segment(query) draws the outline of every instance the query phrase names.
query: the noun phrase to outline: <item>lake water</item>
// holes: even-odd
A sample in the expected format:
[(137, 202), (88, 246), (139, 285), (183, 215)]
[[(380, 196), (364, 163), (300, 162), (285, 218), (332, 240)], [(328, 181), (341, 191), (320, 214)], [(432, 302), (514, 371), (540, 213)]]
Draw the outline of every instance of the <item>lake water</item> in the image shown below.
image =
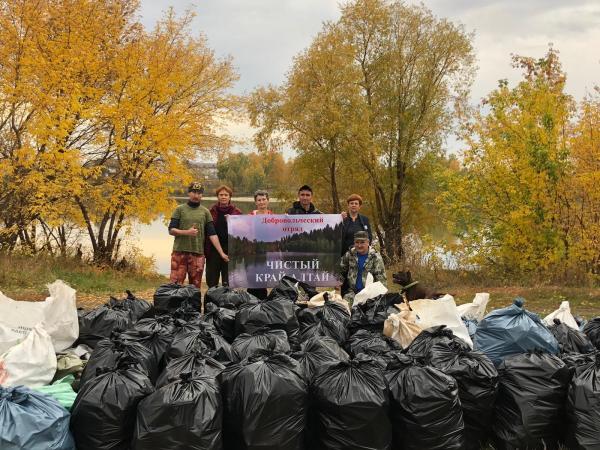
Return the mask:
[[(139, 224), (134, 226), (131, 238), (133, 244), (140, 248), (143, 255), (154, 257), (156, 264), (156, 269), (160, 274), (169, 275), (170, 271), (170, 261), (173, 242), (173, 236), (169, 235), (167, 227), (168, 223), (168, 218), (161, 217), (150, 224)], [(250, 212), (256, 207), (252, 198), (244, 198), (234, 199), (235, 205), (245, 214)], [(275, 212), (283, 212), (283, 205), (279, 205), (278, 200), (271, 200), (270, 207)], [(202, 200), (202, 205), (209, 208), (215, 203), (216, 198), (206, 197)], [(182, 202), (186, 199), (177, 199)]]

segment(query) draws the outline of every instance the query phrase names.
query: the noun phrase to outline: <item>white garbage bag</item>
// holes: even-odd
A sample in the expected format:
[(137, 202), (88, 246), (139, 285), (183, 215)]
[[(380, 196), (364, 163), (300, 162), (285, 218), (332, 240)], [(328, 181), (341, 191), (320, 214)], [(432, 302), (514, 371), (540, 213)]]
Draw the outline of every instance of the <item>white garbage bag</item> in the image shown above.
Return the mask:
[(572, 314), (571, 314), (569, 302), (568, 301), (564, 301), (560, 304), (559, 308), (544, 318), (543, 321), (546, 326), (550, 326), (554, 325), (554, 319), (559, 319), (563, 323), (572, 328), (579, 331), (579, 327)]
[(9, 386), (24, 385), (28, 387), (37, 387), (49, 384), (52, 380), (55, 374), (57, 366), (57, 361), (51, 337), (40, 324), (32, 329), (23, 341), (9, 349), (0, 355), (0, 385), (5, 386)]
[(468, 320), (474, 320), (478, 322), (484, 318), (487, 305), (489, 301), (490, 297), (489, 293), (476, 293), (472, 303), (469, 303), (457, 306), (458, 311), (461, 317)]
[(307, 303), (308, 308), (312, 308), (324, 306), (325, 302), (325, 295), (328, 294), (328, 300), (338, 303), (342, 306), (350, 313), (350, 308), (348, 302), (343, 299), (340, 294), (333, 291), (325, 291), (313, 296)]
[(422, 331), (420, 327), (416, 323), (417, 318), (414, 312), (409, 309), (409, 306), (403, 303), (395, 305), (400, 311), (399, 313), (391, 314), (384, 322), (383, 334), (399, 342), (403, 349), (406, 349), (412, 342)]
[(373, 282), (373, 277), (371, 273), (368, 273), (366, 279), (365, 287), (359, 292), (355, 296), (353, 302), (353, 306), (366, 302), (369, 299), (374, 298), (380, 295), (386, 294), (388, 290), (384, 284), (380, 282)]
[(23, 340), (36, 325), (40, 324), (50, 336), (56, 353), (71, 347), (79, 335), (79, 329), (76, 305), (76, 291), (62, 281), (58, 280), (47, 286), (51, 295), (42, 302), (14, 301), (0, 292), (0, 354)]
[(409, 302), (411, 308), (417, 316), (416, 323), (423, 330), (440, 325), (444, 325), (452, 331), (454, 335), (462, 339), (473, 349), (473, 344), (466, 327), (459, 313), (453, 297), (448, 294), (436, 300), (424, 299)]

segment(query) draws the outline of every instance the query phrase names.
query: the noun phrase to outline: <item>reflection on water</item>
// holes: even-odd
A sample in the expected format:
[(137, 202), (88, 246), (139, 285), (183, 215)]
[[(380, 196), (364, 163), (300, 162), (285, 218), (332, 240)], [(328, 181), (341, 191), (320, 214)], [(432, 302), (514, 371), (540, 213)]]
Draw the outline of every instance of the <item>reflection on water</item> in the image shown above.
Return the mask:
[[(288, 275), (315, 286), (331, 287), (339, 284), (337, 275), (340, 256), (336, 254), (323, 254), (292, 252), (270, 252), (260, 255), (237, 256), (230, 261), (229, 283), (231, 287), (249, 287), (253, 288), (274, 287), (283, 275)], [(306, 269), (312, 265), (318, 255), (318, 268)]]
[(144, 256), (154, 257), (155, 261), (156, 269), (160, 274), (169, 275), (170, 271), (170, 260), (174, 237), (168, 234), (167, 224), (162, 217), (149, 224), (139, 224), (134, 227), (133, 244), (139, 248)]

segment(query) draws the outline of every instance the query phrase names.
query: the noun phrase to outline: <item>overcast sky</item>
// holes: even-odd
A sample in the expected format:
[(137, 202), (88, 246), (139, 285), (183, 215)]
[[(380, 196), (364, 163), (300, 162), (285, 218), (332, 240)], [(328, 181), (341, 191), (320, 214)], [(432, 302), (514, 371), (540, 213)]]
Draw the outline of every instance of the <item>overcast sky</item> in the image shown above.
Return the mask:
[[(463, 24), (468, 32), (475, 31), (475, 46), (479, 67), (472, 90), (472, 99), (475, 103), (496, 87), (498, 79), (507, 78), (512, 81), (519, 78), (519, 71), (510, 67), (510, 53), (539, 57), (544, 55), (550, 42), (559, 51), (562, 63), (568, 77), (567, 91), (578, 100), (600, 83), (600, 0), (469, 0), (429, 0), (422, 2), (435, 14)], [(197, 14), (193, 30), (205, 34), (212, 49), (220, 56), (231, 56), (240, 76), (235, 92), (242, 94), (247, 93), (259, 85), (282, 82), (294, 56), (308, 46), (324, 21), (337, 19), (339, 15), (338, 0), (198, 0), (192, 3), (185, 0), (142, 0), (141, 19), (150, 28), (170, 5), (179, 13), (193, 6)], [(240, 124), (230, 130), (241, 137), (250, 135), (248, 127)]]

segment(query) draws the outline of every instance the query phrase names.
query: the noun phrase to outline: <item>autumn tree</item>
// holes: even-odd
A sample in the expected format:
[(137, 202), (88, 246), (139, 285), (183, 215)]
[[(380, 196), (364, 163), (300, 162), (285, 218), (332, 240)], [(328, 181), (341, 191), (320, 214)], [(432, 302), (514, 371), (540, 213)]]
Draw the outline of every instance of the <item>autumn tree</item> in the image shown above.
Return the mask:
[(123, 232), (134, 221), (147, 222), (173, 206), (167, 196), (173, 184), (184, 182), (189, 178), (185, 163), (200, 152), (224, 150), (230, 141), (218, 132), (223, 119), (229, 118), (237, 99), (227, 92), (236, 78), (229, 60), (218, 60), (202, 38), (190, 33), (191, 13), (178, 18), (170, 10), (152, 31), (146, 31), (135, 19), (139, 4), (137, 0), (21, 0), (16, 2), (1, 2), (0, 81), (0, 137), (2, 141), (0, 164), (3, 187), (0, 202), (8, 207), (3, 215), (2, 242), (9, 250), (19, 242), (35, 250), (36, 239), (29, 236), (39, 229), (36, 220), (51, 229), (73, 223), (82, 226), (88, 234), (94, 261), (100, 264), (112, 263), (118, 255)]
[(567, 252), (568, 258), (564, 265), (570, 268), (582, 268), (584, 273), (591, 274), (596, 277), (600, 274), (600, 189), (600, 131), (600, 96), (597, 89), (596, 95), (587, 96), (581, 103), (578, 115), (570, 137), (570, 175), (563, 183), (562, 194), (559, 198), (559, 214), (561, 228), (568, 233)]
[(272, 86), (258, 89), (250, 96), (249, 107), (252, 125), (260, 128), (254, 140), (260, 150), (280, 147), (284, 144), (290, 145), (299, 153), (295, 163), (308, 177), (322, 181), (327, 185), (332, 207), (335, 212), (341, 211), (339, 184), (339, 178), (344, 168), (344, 160), (349, 158), (353, 127), (361, 120), (361, 107), (358, 82), (358, 71), (352, 64), (354, 53), (352, 46), (345, 41), (338, 25), (327, 24), (308, 49), (296, 56), (286, 84), (278, 88)]
[(290, 175), (290, 166), (284, 159), (280, 152), (271, 151), (256, 153), (223, 153), (217, 163), (217, 167), (219, 180), (231, 186), (237, 194), (252, 195), (257, 189), (268, 189), (273, 196), (277, 196), (281, 191), (291, 189), (290, 181), (294, 179)]
[(10, 249), (15, 247), (18, 240), (32, 252), (36, 252), (38, 223), (44, 230), (55, 229), (61, 245), (66, 245), (66, 222), (77, 222), (72, 202), (73, 195), (80, 191), (84, 183), (79, 148), (95, 139), (98, 126), (94, 118), (110, 74), (109, 64), (114, 58), (115, 46), (125, 34), (126, 26), (137, 6), (136, 1), (98, 1), (72, 0), (68, 1), (20, 0), (0, 3), (0, 90), (0, 109), (2, 117), (0, 124), (0, 170), (3, 174), (0, 201), (4, 226), (0, 232), (2, 245)]
[(570, 120), (575, 106), (571, 97), (564, 92), (566, 78), (562, 70), (556, 50), (550, 49), (542, 59), (518, 56), (513, 56), (513, 66), (524, 71), (523, 78), (515, 87), (510, 87), (507, 81), (500, 81), (498, 88), (487, 96), (481, 108), (469, 122), (465, 122), (464, 135), (467, 147), (463, 155), (462, 175), (449, 184), (449, 190), (442, 198), (440, 204), (453, 219), (460, 245), (470, 255), (470, 262), (510, 277), (522, 277), (543, 273), (568, 258), (570, 232), (560, 214), (559, 207), (569, 173), (569, 138)]
[(264, 170), (260, 164), (251, 164), (258, 161), (251, 159), (251, 154), (241, 153), (232, 153), (227, 155), (222, 155), (217, 164), (217, 173), (219, 180), (229, 185), (236, 193), (243, 192), (248, 193), (257, 182), (258, 178), (258, 184), (262, 184), (264, 177)]
[(279, 88), (262, 88), (254, 93), (250, 108), (254, 124), (260, 128), (257, 137), (259, 143), (268, 136), (283, 134), (298, 152), (298, 160), (314, 170), (314, 179), (325, 178), (330, 182), (330, 193), (335, 210), (339, 210), (339, 178), (341, 174), (352, 190), (359, 190), (372, 202), (374, 222), (382, 250), (389, 261), (403, 260), (403, 240), (407, 234), (416, 231), (406, 223), (420, 200), (419, 190), (427, 184), (410, 181), (430, 176), (435, 165), (428, 163), (443, 157), (442, 143), (453, 124), (452, 103), (465, 101), (472, 76), (474, 57), (470, 38), (461, 27), (446, 20), (437, 18), (423, 6), (408, 6), (398, 1), (374, 0), (356, 0), (343, 6), (340, 20), (332, 24), (327, 24), (308, 49), (297, 57), (285, 85)]
[(226, 93), (236, 78), (229, 60), (218, 61), (202, 38), (193, 38), (189, 32), (191, 14), (177, 20), (172, 11), (149, 33), (140, 31), (130, 40), (125, 42), (115, 66), (115, 73), (99, 116), (102, 126), (102, 146), (96, 146), (85, 153), (84, 167), (97, 173), (87, 179), (88, 195), (75, 197), (88, 231), (96, 259), (111, 261), (119, 247), (121, 229), (133, 218), (145, 224), (172, 206), (168, 195), (173, 182), (183, 183), (186, 179), (185, 161), (194, 158), (197, 152), (226, 148), (229, 142), (217, 133), (217, 120), (232, 110), (236, 99)]

